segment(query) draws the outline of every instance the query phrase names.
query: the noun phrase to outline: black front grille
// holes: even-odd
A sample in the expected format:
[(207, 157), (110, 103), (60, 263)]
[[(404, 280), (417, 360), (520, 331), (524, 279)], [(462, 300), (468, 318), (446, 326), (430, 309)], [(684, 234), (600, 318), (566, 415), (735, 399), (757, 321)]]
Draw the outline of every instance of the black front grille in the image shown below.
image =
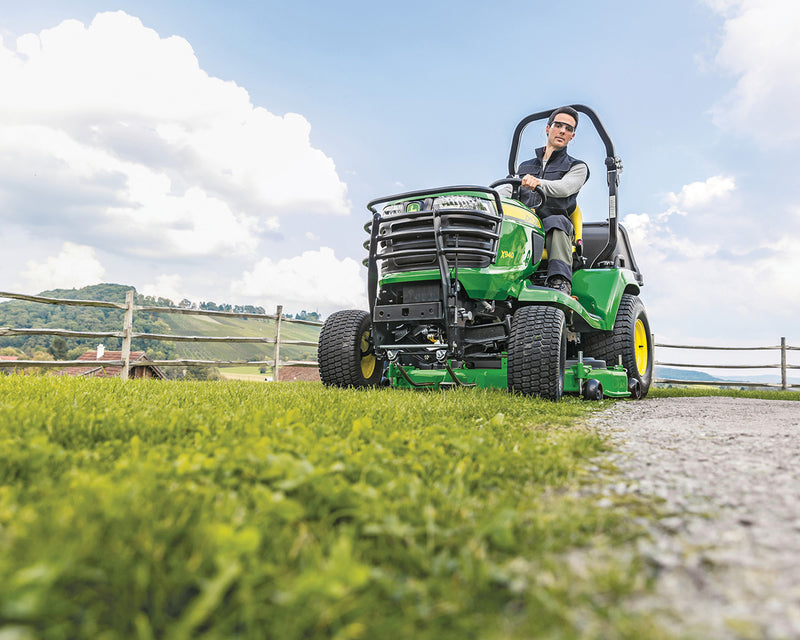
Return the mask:
[(438, 230), (441, 246), (449, 264), (461, 267), (485, 267), (495, 261), (502, 215), (478, 210), (449, 208), (445, 209), (430, 209), (406, 213), (380, 216), (377, 220), (378, 227), (376, 259), (383, 262), (383, 273), (438, 268), (436, 235)]

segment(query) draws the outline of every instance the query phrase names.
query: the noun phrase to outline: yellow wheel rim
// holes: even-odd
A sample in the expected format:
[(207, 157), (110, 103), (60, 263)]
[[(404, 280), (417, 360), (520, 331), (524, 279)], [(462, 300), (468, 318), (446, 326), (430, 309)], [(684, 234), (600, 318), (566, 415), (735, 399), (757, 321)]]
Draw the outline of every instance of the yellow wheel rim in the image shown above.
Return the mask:
[(376, 358), (370, 351), (370, 331), (368, 330), (362, 334), (360, 343), (361, 357), (360, 363), (362, 375), (365, 379), (369, 379), (374, 373), (376, 365)]
[(644, 374), (647, 369), (649, 360), (648, 343), (648, 338), (645, 326), (641, 319), (637, 319), (634, 330), (635, 359), (637, 368), (639, 375)]

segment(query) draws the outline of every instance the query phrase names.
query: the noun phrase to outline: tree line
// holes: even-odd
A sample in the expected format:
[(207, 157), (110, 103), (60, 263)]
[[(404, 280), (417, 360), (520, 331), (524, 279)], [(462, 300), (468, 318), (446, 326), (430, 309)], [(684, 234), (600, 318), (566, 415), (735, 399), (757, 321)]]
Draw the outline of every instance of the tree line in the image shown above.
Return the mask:
[[(119, 331), (122, 326), (124, 311), (115, 309), (55, 305), (16, 300), (0, 304), (0, 326), (19, 328), (46, 328), (98, 332)], [(49, 354), (55, 359), (75, 359), (86, 351), (97, 347), (97, 338), (63, 338), (56, 336), (18, 336), (0, 338), (0, 349), (14, 351), (13, 355), (20, 355), (32, 359), (41, 359), (44, 354)], [(39, 296), (62, 299), (107, 301), (124, 304), (127, 291), (134, 287), (115, 284), (100, 284), (77, 289), (57, 289), (40, 292)], [(134, 319), (133, 331), (144, 333), (169, 333), (169, 326), (154, 313), (139, 313)], [(166, 359), (176, 356), (175, 347), (169, 344), (145, 345), (145, 341), (133, 340), (131, 350), (146, 350), (152, 359)], [(135, 295), (136, 304), (152, 306), (167, 306), (168, 300), (147, 296)], [(107, 350), (121, 350), (121, 338), (104, 338), (103, 343)]]

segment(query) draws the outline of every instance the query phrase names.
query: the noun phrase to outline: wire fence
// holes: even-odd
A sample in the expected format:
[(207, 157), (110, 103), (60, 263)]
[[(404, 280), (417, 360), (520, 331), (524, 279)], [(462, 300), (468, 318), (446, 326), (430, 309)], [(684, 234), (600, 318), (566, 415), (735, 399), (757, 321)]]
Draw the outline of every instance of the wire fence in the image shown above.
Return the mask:
[[(0, 298), (6, 298), (55, 305), (110, 308), (124, 311), (122, 330), (105, 332), (77, 331), (49, 328), (44, 329), (0, 327), (0, 337), (49, 335), (70, 338), (119, 338), (122, 342), (121, 358), (117, 360), (71, 360), (51, 361), (29, 360), (0, 360), (0, 368), (38, 367), (57, 368), (82, 367), (94, 365), (105, 367), (121, 366), (120, 378), (128, 379), (132, 368), (152, 366), (270, 366), (273, 371), (273, 380), (278, 381), (280, 368), (288, 366), (305, 367), (318, 367), (317, 361), (294, 360), (280, 361), (280, 345), (317, 346), (317, 341), (292, 340), (282, 339), (281, 330), (284, 322), (321, 327), (322, 322), (284, 318), (282, 305), (278, 305), (275, 315), (252, 313), (189, 309), (181, 307), (144, 306), (134, 304), (134, 290), (128, 290), (124, 304), (104, 301), (59, 299), (0, 291)], [(159, 334), (132, 332), (133, 320), (135, 313), (166, 313), (261, 320), (272, 320), (276, 323), (274, 336), (210, 336)], [(272, 360), (203, 360), (183, 359), (131, 361), (131, 341), (137, 339), (182, 342), (233, 343), (257, 343), (273, 345), (274, 351)]]

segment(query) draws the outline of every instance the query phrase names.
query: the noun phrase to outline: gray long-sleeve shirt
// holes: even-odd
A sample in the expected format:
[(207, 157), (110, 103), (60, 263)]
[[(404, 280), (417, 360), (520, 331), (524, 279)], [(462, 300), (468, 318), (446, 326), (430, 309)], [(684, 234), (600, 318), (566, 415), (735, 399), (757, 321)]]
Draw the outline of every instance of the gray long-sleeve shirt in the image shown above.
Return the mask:
[(540, 183), (544, 192), (547, 197), (566, 197), (578, 193), (581, 188), (588, 179), (588, 169), (586, 164), (582, 163), (576, 163), (561, 179), (553, 180), (540, 179)]
[[(544, 192), (547, 197), (566, 197), (577, 193), (588, 179), (588, 167), (583, 163), (578, 163), (571, 168), (563, 177), (557, 180), (552, 180), (540, 179), (540, 183)], [(496, 189), (502, 197), (510, 197), (512, 192), (512, 185), (501, 185)]]

